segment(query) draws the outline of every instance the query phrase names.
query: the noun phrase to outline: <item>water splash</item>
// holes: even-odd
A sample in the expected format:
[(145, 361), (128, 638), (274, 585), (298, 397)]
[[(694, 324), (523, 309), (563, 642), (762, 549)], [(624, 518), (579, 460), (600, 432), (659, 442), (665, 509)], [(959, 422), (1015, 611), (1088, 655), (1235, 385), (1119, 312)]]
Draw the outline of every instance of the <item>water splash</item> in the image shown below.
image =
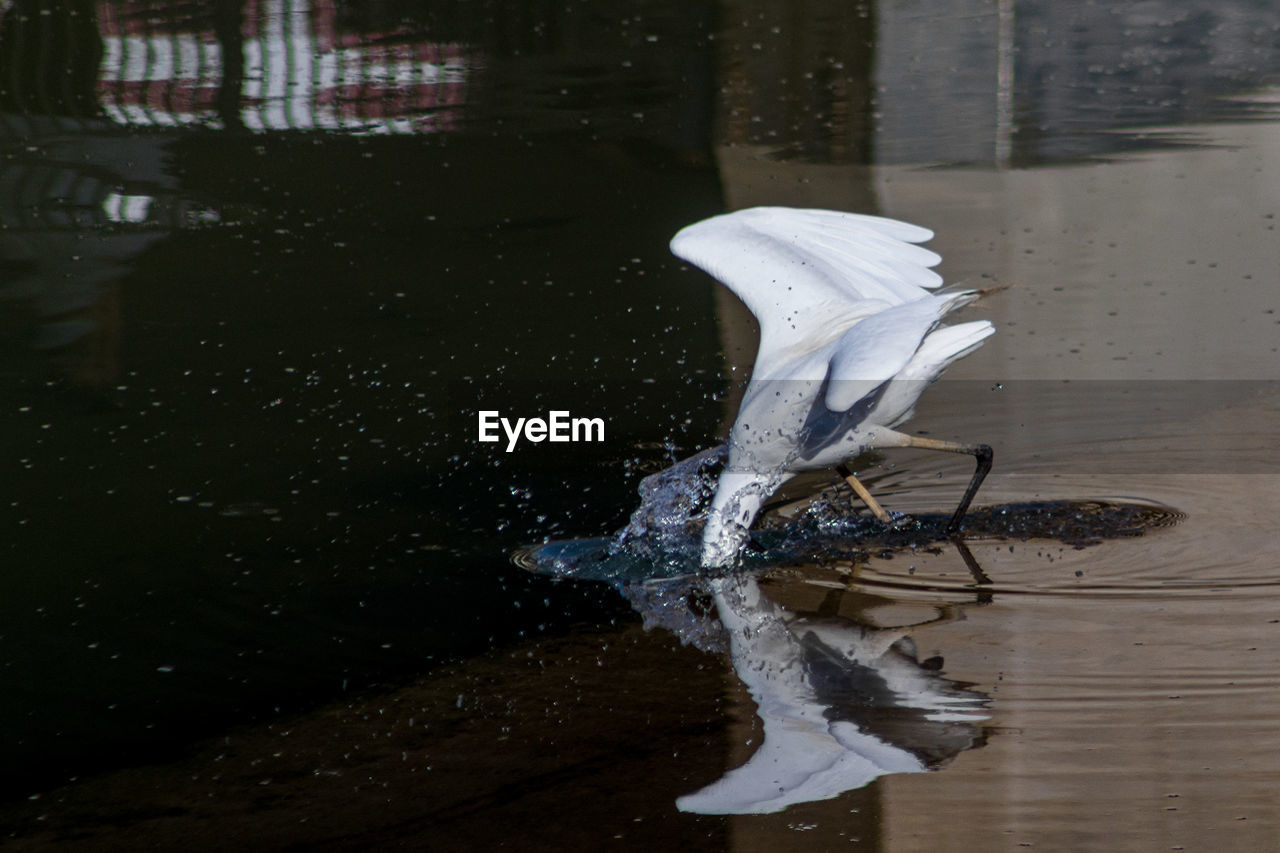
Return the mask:
[(727, 459), (727, 446), (719, 445), (682, 460), (659, 472), (643, 479), (638, 490), (642, 501), (630, 518), (629, 523), (615, 535), (609, 544), (609, 555), (627, 555), (637, 558), (664, 561), (675, 555), (696, 557), (701, 551), (702, 524), (706, 506), (715, 490), (717, 472)]
[[(701, 568), (703, 537), (709, 509), (729, 457), (729, 447), (720, 445), (700, 452), (642, 480), (639, 490), (641, 501), (625, 527), (613, 536), (608, 549), (609, 555), (652, 561), (684, 570)], [(736, 564), (744, 564), (741, 549), (752, 538), (749, 527), (735, 520), (741, 516), (741, 507), (747, 502), (758, 508), (786, 478), (781, 469), (773, 479), (753, 481), (739, 490), (723, 509), (720, 538), (737, 555)], [(754, 508), (749, 515), (755, 518)]]

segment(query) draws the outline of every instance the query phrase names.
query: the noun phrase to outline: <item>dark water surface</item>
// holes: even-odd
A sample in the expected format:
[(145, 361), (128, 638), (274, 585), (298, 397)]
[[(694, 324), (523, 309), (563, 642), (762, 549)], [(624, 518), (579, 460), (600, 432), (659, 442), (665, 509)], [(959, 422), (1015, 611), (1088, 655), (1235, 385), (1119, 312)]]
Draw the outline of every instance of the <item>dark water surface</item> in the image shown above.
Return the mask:
[[(1278, 12), (1267, 4), (864, 3), (442, 3), (231, 2), (201, 4), (19, 0), (0, 6), (0, 828), (15, 849), (219, 847), (243, 837), (259, 848), (762, 849), (1268, 849), (1280, 834), (1273, 792), (1280, 783), (1280, 555), (1271, 532), (1280, 502), (1280, 316)], [(967, 545), (893, 540), (763, 564), (748, 580), (620, 584), (527, 571), (511, 555), (538, 542), (606, 537), (627, 523), (641, 478), (721, 440), (755, 343), (740, 306), (667, 252), (670, 235), (700, 217), (763, 202), (887, 214), (934, 227), (948, 280), (1015, 285), (965, 311), (997, 323), (997, 335), (924, 396), (913, 427), (936, 437), (990, 442), (997, 460)], [(825, 721), (779, 753), (794, 761), (829, 750), (846, 762), (785, 808), (691, 799), (793, 722), (773, 701)], [(889, 509), (933, 518), (955, 502), (973, 462), (904, 454), (864, 460), (864, 476)], [(476, 440), (480, 410), (532, 418), (556, 409), (605, 421), (603, 442), (506, 446)], [(1168, 521), (1068, 538), (1096, 506), (1168, 507)], [(1026, 519), (1045, 505), (1072, 508), (1055, 528)], [(832, 485), (818, 476), (796, 484), (795, 499)]]

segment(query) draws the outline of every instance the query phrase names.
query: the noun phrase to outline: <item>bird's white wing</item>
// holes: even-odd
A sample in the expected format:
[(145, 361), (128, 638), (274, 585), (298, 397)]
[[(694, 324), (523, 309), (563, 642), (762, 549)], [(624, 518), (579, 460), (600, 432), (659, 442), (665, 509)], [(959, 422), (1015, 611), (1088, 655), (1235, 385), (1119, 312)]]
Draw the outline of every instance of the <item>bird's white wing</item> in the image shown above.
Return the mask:
[(912, 360), (925, 337), (945, 312), (947, 301), (944, 297), (928, 297), (893, 307), (858, 322), (839, 339), (829, 364), (828, 375), (829, 381), (825, 401), (827, 408), (834, 412), (846, 411), (881, 385), (895, 376)]
[(912, 244), (932, 238), (928, 229), (891, 219), (831, 211), (768, 207), (759, 207), (714, 217), (684, 228), (671, 241), (673, 254), (705, 270), (732, 290), (748, 306), (762, 326), (762, 346), (782, 347), (812, 337), (818, 318), (844, 314), (860, 301), (872, 299), (896, 305), (918, 299), (943, 281), (931, 268), (941, 260), (936, 253)]
[(952, 363), (970, 353), (984, 342), (996, 330), (990, 322), (983, 320), (936, 328), (926, 336), (911, 359), (889, 383), (880, 396), (875, 408), (875, 421), (892, 429), (911, 416), (916, 402), (926, 386), (934, 381)]

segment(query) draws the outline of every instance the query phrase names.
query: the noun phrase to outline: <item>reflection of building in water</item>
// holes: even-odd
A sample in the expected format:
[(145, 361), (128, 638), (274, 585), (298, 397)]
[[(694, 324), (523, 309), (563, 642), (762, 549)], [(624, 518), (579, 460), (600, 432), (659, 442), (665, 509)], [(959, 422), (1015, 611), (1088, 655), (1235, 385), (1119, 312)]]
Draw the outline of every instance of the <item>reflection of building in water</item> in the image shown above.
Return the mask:
[(452, 129), (458, 122), (471, 61), (461, 44), (434, 42), (395, 23), (346, 21), (334, 0), (263, 0), (199, 5), (161, 0), (80, 0), (52, 7), (37, 0), (0, 3), (0, 145), (12, 143), (0, 167), (0, 298), (18, 303), (32, 321), (18, 320), (17, 337), (62, 354), (71, 377), (96, 385), (116, 381), (120, 315), (116, 281), (132, 259), (175, 230), (223, 222), (222, 211), (184, 196), (167, 163), (175, 129), (190, 128), (267, 131), (302, 130), (391, 134), (424, 133)]
[(116, 138), (100, 122), (0, 114), (0, 137), (39, 138), (57, 131), (75, 130), (74, 135), (47, 139), (37, 152), (15, 153), (0, 164), (0, 269), (5, 273), (0, 283), (0, 300), (17, 300), (33, 313), (36, 329), (20, 333), (41, 350), (62, 350), (71, 377), (92, 384), (107, 384), (117, 380), (116, 347), (120, 322), (117, 280), (121, 266), (175, 229), (216, 222), (219, 214), (182, 197), (162, 169), (167, 143), (159, 137)]
[(214, 127), (236, 124), (255, 131), (309, 129), (394, 133), (418, 133), (453, 128), (457, 123), (470, 61), (462, 45), (434, 43), (395, 33), (353, 33), (339, 28), (335, 0), (248, 0), (229, 23), (216, 12), (179, 4), (163, 5), (132, 0), (124, 3), (100, 2), (97, 7), (104, 51), (96, 88), (103, 113), (120, 124), (170, 126), (201, 124)]
[(785, 6), (761, 0), (731, 0), (725, 4), (724, 31), (718, 40), (721, 92), (718, 108), (719, 142), (726, 146), (765, 146), (780, 158), (829, 163), (866, 163), (870, 157), (872, 110), (872, 63), (875, 53), (875, 3), (832, 4), (810, 0)]
[(1280, 67), (1280, 47), (1273, 36), (1280, 24), (1280, 7), (1251, 0), (1139, 3), (1056, 3), (1049, 0), (945, 0), (935, 3), (901, 0), (833, 4), (802, 1), (783, 5), (755, 0), (723, 0), (723, 31), (718, 41), (721, 88), (719, 142), (725, 146), (758, 146), (774, 159), (826, 164), (955, 163), (1022, 166), (1157, 147), (1170, 141), (1135, 129), (1275, 116), (1275, 103), (1246, 97), (1273, 80)]

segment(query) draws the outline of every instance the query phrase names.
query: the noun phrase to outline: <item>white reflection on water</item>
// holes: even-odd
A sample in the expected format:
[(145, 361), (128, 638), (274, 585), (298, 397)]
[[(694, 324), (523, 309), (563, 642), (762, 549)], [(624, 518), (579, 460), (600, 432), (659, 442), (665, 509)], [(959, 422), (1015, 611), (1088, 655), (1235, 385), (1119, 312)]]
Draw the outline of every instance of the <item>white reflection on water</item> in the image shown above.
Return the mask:
[(841, 617), (798, 616), (766, 597), (757, 579), (746, 574), (712, 579), (707, 585), (727, 634), (734, 670), (750, 691), (764, 725), (764, 741), (746, 763), (727, 772), (721, 779), (676, 800), (680, 810), (708, 814), (771, 813), (797, 803), (828, 799), (869, 783), (885, 773), (921, 773), (944, 764), (961, 751), (983, 744), (984, 696), (944, 678), (931, 663), (919, 661), (907, 627), (882, 628)]

